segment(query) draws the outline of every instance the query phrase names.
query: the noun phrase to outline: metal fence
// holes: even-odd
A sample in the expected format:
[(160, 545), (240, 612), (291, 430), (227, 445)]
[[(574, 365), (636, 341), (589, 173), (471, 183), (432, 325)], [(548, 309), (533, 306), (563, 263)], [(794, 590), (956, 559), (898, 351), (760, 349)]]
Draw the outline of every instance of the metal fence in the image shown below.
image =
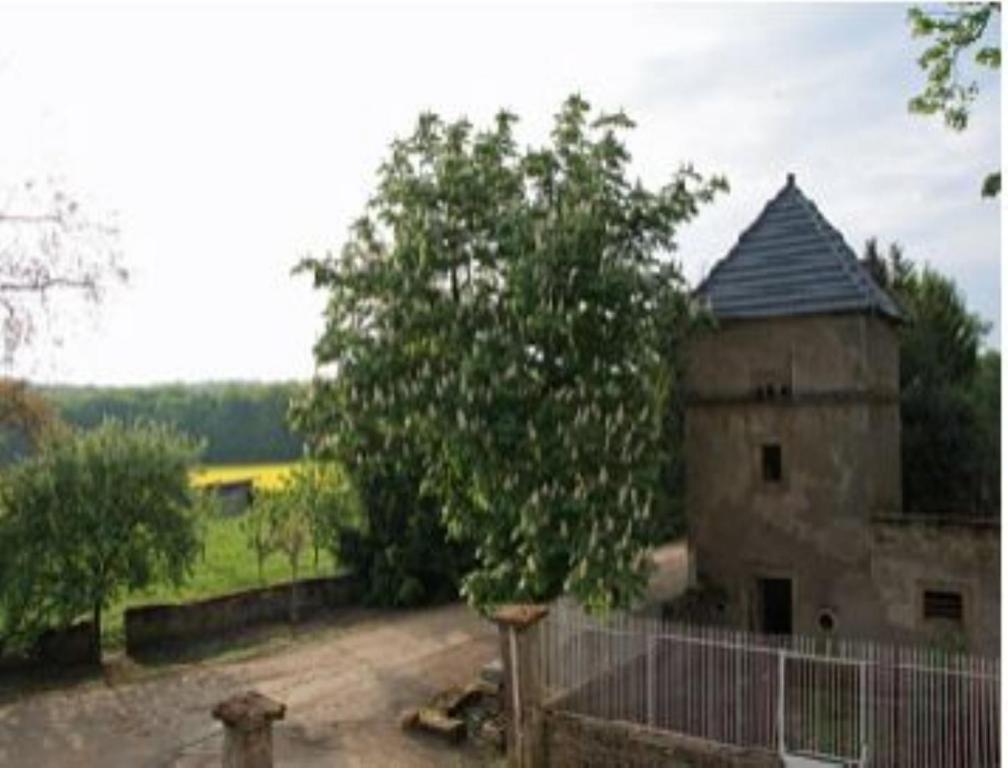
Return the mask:
[(851, 766), (973, 768), (999, 765), (999, 661), (943, 651), (822, 638), (775, 637), (718, 628), (690, 626), (616, 613), (603, 619), (591, 617), (569, 602), (557, 603), (539, 628), (540, 674), (548, 706), (580, 715), (634, 723), (743, 747), (753, 747)]

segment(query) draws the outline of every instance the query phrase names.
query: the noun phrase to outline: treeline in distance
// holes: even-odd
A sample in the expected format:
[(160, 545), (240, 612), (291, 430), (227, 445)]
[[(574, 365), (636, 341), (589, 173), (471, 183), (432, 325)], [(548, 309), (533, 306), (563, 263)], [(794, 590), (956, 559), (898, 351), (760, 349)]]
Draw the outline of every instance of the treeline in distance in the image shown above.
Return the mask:
[[(302, 440), (288, 427), (287, 414), (291, 399), (303, 392), (305, 384), (296, 382), (261, 383), (241, 382), (178, 384), (127, 387), (39, 386), (36, 390), (52, 403), (61, 419), (71, 425), (86, 428), (97, 426), (107, 417), (114, 417), (128, 423), (138, 419), (167, 423), (206, 443), (202, 458), (205, 463), (251, 463), (285, 461), (299, 458), (302, 454)], [(4, 459), (8, 460), (19, 452), (18, 439), (8, 439), (2, 447)]]

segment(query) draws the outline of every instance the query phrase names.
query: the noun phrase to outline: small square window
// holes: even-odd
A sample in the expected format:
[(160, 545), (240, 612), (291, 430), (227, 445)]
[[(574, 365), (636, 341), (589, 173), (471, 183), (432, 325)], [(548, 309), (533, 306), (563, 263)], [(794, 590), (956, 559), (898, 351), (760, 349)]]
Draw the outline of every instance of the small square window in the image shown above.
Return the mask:
[(961, 593), (949, 591), (928, 590), (924, 591), (923, 610), (925, 619), (940, 619), (953, 621), (961, 623), (963, 616), (963, 602)]
[(773, 483), (780, 483), (782, 480), (782, 457), (781, 446), (778, 444), (766, 444), (762, 446), (762, 474), (764, 482)]

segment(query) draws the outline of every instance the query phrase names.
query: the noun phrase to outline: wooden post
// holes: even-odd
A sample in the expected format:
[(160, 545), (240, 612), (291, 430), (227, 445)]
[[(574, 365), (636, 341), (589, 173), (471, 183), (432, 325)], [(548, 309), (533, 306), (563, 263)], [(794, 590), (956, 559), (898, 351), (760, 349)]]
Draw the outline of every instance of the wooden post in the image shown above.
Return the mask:
[(545, 749), (543, 727), (541, 672), (538, 642), (538, 622), (548, 614), (548, 608), (540, 605), (504, 605), (492, 616), (499, 629), (503, 666), (503, 709), (508, 715), (506, 740), (509, 765), (518, 768), (540, 768), (545, 765)]
[(225, 728), (225, 735), (222, 759), (222, 768), (273, 768), (272, 731), (273, 721), (283, 719), (286, 706), (254, 691), (250, 691), (235, 696), (216, 705), (212, 712), (214, 718), (221, 720)]

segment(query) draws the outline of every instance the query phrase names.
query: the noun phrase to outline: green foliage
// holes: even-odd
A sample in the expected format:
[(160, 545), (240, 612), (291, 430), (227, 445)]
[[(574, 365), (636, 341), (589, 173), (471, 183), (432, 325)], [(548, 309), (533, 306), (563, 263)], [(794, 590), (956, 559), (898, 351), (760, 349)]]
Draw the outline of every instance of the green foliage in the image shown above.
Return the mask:
[(476, 565), (463, 581), (463, 593), (478, 607), (515, 599), (542, 600), (566, 591), (597, 609), (631, 603), (645, 583), (655, 499), (660, 489), (662, 421), (673, 380), (667, 355), (683, 315), (685, 286), (674, 264), (658, 256), (674, 249), (675, 232), (728, 184), (719, 178), (705, 180), (687, 165), (655, 192), (628, 178), (629, 155), (619, 135), (634, 125), (622, 112), (589, 118), (590, 104), (573, 95), (558, 113), (549, 145), (520, 152), (513, 137), (514, 115), (501, 112), (491, 128), (476, 132), (465, 119), (450, 124), (431, 114), (422, 115), (412, 136), (393, 142), (390, 158), (381, 166), (378, 190), (339, 256), (305, 262), (317, 285), (330, 291), (327, 328), (316, 347), (317, 364), (339, 370), (338, 378), (318, 380), (297, 415), (316, 452), (334, 455), (353, 470), (365, 501), (385, 492), (368, 486), (399, 471), (411, 480), (394, 506), (415, 505), (403, 533), (436, 525), (429, 520), (439, 511), (452, 538), (475, 545)]
[(270, 527), (271, 523), (270, 495), (268, 491), (257, 495), (249, 508), (241, 517), (239, 525), (247, 547), (255, 556), (259, 582), (264, 583), (264, 564), (267, 558), (274, 550)]
[[(969, 52), (976, 66), (1000, 70), (1001, 54), (997, 31), (1001, 9), (999, 3), (958, 3), (949, 5), (946, 9), (927, 11), (919, 7), (913, 7), (907, 12), (913, 36), (928, 38), (929, 44), (917, 61), (928, 77), (923, 91), (909, 101), (910, 112), (928, 115), (940, 113), (949, 129), (960, 131), (967, 127), (971, 105), (979, 92), (976, 80), (965, 82), (960, 79), (962, 54)], [(983, 184), (982, 191), (983, 196), (996, 196), (1000, 191), (1000, 171), (988, 175)]]
[(195, 487), (192, 492), (192, 502), (194, 525), (199, 545), (200, 561), (205, 560), (206, 554), (206, 542), (209, 530), (214, 520), (221, 515), (223, 511), (221, 501), (218, 495), (212, 491)]
[[(264, 510), (263, 514), (268, 518), (269, 539), (271, 547), (285, 557), (290, 571), (291, 582), (296, 582), (299, 577), (299, 568), (301, 557), (311, 542), (311, 520), (310, 513), (299, 494), (290, 485), (277, 490), (260, 491), (256, 496), (254, 505)], [(295, 623), (298, 619), (296, 584), (292, 584), (290, 603), (290, 620)]]
[(1000, 194), (1001, 188), (1001, 173), (999, 171), (987, 175), (984, 180), (982, 185), (981, 192), (983, 197), (996, 197)]
[[(342, 532), (359, 527), (359, 508), (352, 489), (337, 466), (331, 463), (312, 462), (299, 465), (278, 489), (256, 491), (252, 505), (240, 525), (247, 544), (255, 554), (260, 581), (263, 577), (263, 564), (270, 553), (277, 552), (285, 557), (292, 581), (297, 581), (302, 557), (311, 545), (315, 547), (314, 565), (318, 568), (320, 547), (337, 554)], [(291, 621), (297, 621), (296, 590), (292, 590)]]
[(26, 382), (12, 379), (0, 378), (0, 454), (15, 456), (24, 456), (29, 454), (42, 442), (49, 439), (57, 439), (66, 426), (60, 420), (50, 402), (29, 387)]
[(887, 260), (881, 256), (873, 239), (866, 246), (866, 258), (875, 278), (897, 298), (909, 321), (900, 329), (903, 506), (909, 513), (995, 515), (999, 513), (1000, 376), (997, 352), (979, 353), (980, 343), (990, 327), (966, 307), (965, 301), (952, 280), (928, 268), (918, 269), (905, 258), (897, 245), (890, 246)]
[(379, 443), (377, 440), (361, 450), (361, 458), (352, 465), (363, 516), (361, 527), (342, 528), (339, 533), (340, 560), (364, 577), (367, 587), (365, 601), (372, 604), (403, 607), (447, 601), (458, 597), (460, 581), (473, 563), (473, 549), (470, 543), (449, 540), (435, 500), (428, 494), (421, 493), (421, 464), (424, 455), (401, 438)]
[(74, 433), (44, 445), (37, 455), (7, 470), (0, 484), (0, 610), (4, 635), (28, 639), (46, 627), (63, 625), (90, 611), (95, 623), (95, 650), (100, 648), (101, 612), (125, 590), (142, 588), (160, 579), (177, 584), (187, 575), (198, 552), (198, 522), (187, 471), (198, 456), (198, 445), (165, 426), (141, 423), (129, 426), (111, 419), (92, 431)]
[[(142, 419), (170, 424), (207, 444), (203, 459), (209, 463), (250, 463), (282, 461), (301, 458), (303, 441), (289, 429), (286, 419), (290, 401), (304, 392), (304, 384), (290, 383), (265, 383), (181, 384), (118, 388), (58, 387), (42, 388), (39, 393), (49, 400), (67, 423), (84, 428), (95, 427), (106, 418), (117, 418), (126, 422)], [(9, 451), (6, 456), (8, 463), (12, 457)]]
[(969, 385), (968, 396), (973, 413), (974, 435), (974, 460), (970, 464), (973, 474), (973, 495), (971, 508), (979, 512), (992, 515), (1000, 513), (1001, 473), (1001, 409), (1000, 405), (1001, 383), (1001, 363), (999, 351), (987, 350), (980, 357), (976, 374)]
[(296, 467), (287, 482), (291, 492), (306, 511), (316, 567), (318, 563), (320, 550), (327, 550), (338, 558), (342, 534), (348, 530), (359, 530), (362, 524), (360, 504), (352, 484), (340, 466), (332, 462), (310, 462), (306, 461)]
[(657, 450), (659, 459), (659, 484), (652, 523), (650, 540), (657, 544), (681, 538), (686, 532), (685, 487), (686, 456), (685, 451), (685, 389), (678, 384), (684, 380), (686, 359), (684, 354), (688, 337), (700, 329), (713, 327), (713, 316), (708, 312), (693, 311), (685, 297), (680, 297), (669, 306), (670, 318), (666, 324), (670, 329), (664, 353), (670, 378), (662, 423), (662, 431)]
[(259, 492), (256, 499), (256, 505), (265, 505), (269, 521), (270, 537), (273, 547), (287, 559), (292, 580), (297, 580), (300, 558), (311, 543), (311, 520), (309, 511), (301, 502), (296, 494), (285, 488), (280, 490)]

